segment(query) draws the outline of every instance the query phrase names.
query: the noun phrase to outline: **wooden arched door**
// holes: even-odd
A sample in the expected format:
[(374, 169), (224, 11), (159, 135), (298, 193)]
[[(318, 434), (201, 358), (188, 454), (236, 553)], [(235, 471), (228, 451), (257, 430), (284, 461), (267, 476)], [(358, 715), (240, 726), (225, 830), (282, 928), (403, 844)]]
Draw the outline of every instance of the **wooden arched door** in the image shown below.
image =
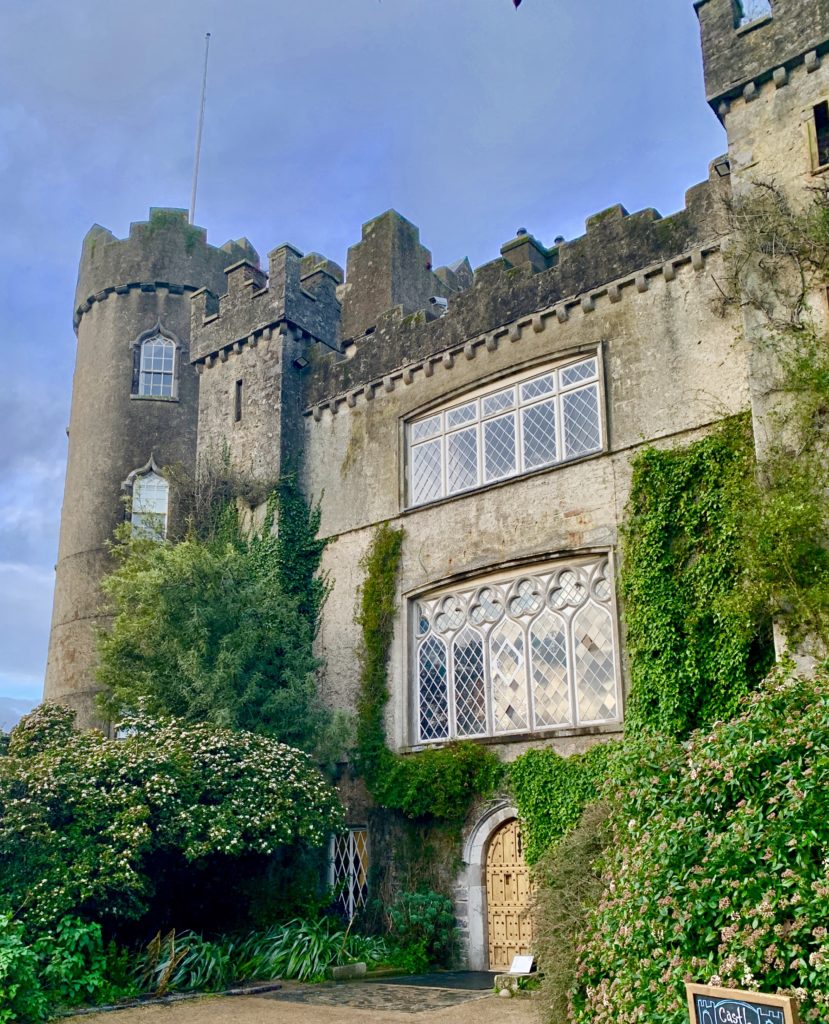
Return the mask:
[(513, 819), (500, 827), (490, 841), (486, 862), (486, 879), (489, 967), (493, 971), (508, 971), (515, 955), (533, 953), (533, 922), (530, 907), (532, 892), (528, 869), (524, 859), (522, 834), (519, 822)]

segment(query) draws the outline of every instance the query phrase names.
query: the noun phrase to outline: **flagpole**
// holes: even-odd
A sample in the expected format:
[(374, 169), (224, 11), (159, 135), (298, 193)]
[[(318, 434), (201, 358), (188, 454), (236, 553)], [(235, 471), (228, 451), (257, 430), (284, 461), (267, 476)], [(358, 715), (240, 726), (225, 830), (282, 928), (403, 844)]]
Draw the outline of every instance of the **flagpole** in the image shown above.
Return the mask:
[(205, 37), (205, 50), (203, 74), (199, 115), (197, 125), (193, 176), (189, 214), (189, 223), (194, 224), (199, 167), (205, 108), (208, 61), (210, 35), (208, 31)]

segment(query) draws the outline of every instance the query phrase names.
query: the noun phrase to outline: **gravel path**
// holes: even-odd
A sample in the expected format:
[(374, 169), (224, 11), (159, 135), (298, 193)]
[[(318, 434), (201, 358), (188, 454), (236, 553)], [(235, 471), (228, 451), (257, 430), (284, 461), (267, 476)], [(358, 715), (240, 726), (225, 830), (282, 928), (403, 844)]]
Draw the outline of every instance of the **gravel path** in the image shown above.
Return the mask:
[(212, 997), (164, 1005), (155, 1005), (76, 1018), (84, 1024), (362, 1024), (419, 1024), (423, 1022), (453, 1024), (537, 1024), (537, 1014), (532, 999), (526, 996), (508, 999), (478, 992), (462, 992), (439, 989), (356, 983), (332, 986), (310, 986), (286, 983), (282, 990), (258, 996)]

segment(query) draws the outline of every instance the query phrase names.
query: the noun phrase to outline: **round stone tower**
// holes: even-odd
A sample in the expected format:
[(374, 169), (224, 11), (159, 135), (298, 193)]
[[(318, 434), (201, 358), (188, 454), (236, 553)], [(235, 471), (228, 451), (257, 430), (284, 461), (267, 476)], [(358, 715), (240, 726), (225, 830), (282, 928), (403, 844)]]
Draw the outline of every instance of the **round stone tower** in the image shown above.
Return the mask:
[(109, 567), (107, 544), (125, 513), (124, 499), (144, 476), (152, 483), (141, 492), (150, 496), (151, 512), (160, 512), (158, 490), (166, 488), (155, 472), (178, 463), (191, 471), (195, 469), (199, 379), (189, 361), (190, 294), (205, 286), (216, 294), (225, 290), (225, 268), (243, 258), (257, 260), (246, 239), (217, 248), (207, 244), (204, 230), (189, 225), (184, 210), (152, 209), (149, 222), (132, 224), (127, 239), (120, 239), (96, 224), (84, 239), (73, 318), (78, 339), (69, 430), (69, 445), (44, 699), (76, 708), (80, 727), (102, 724), (95, 705), (96, 629), (106, 622), (98, 583)]

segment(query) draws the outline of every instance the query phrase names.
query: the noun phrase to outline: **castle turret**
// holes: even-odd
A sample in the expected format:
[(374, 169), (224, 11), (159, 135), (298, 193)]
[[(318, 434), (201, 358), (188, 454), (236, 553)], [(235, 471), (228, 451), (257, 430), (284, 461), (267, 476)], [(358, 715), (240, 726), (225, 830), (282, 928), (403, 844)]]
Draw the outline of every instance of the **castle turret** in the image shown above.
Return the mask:
[(78, 725), (89, 726), (99, 720), (95, 707), (96, 629), (106, 622), (98, 583), (109, 566), (107, 544), (124, 516), (124, 497), (132, 499), (134, 520), (156, 532), (165, 533), (169, 514), (176, 514), (162, 470), (177, 464), (192, 472), (195, 468), (198, 379), (189, 359), (190, 295), (201, 287), (224, 290), (225, 268), (243, 258), (257, 259), (246, 242), (209, 247), (204, 230), (188, 225), (185, 211), (155, 209), (148, 222), (133, 224), (127, 239), (119, 239), (101, 226), (92, 227), (83, 244), (76, 295), (74, 323), (78, 339), (69, 430), (69, 447), (44, 698), (69, 705), (78, 710)]

